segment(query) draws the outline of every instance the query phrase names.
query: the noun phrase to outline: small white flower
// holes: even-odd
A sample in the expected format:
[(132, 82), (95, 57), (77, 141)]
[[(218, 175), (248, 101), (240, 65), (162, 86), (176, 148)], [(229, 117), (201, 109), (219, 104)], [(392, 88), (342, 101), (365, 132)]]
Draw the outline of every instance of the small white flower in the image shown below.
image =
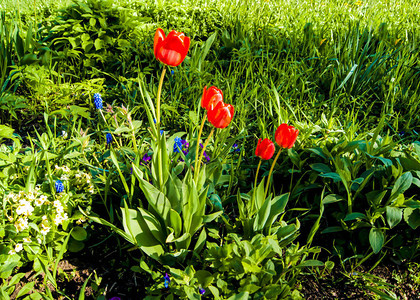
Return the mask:
[(28, 219), (26, 218), (19, 218), (15, 223), (14, 225), (17, 231), (20, 232), (28, 228)]
[(32, 242), (31, 241), (31, 238), (29, 237), (25, 237), (24, 239), (23, 237), (23, 242), (28, 243)]
[(13, 255), (17, 253), (13, 250), (11, 250), (7, 253), (10, 255)]
[(62, 132), (62, 136), (65, 140), (68, 136), (67, 132), (63, 130)]
[(21, 252), (19, 251), (23, 250), (23, 245), (20, 243), (19, 243), (15, 245), (15, 251), (17, 252)]
[(63, 174), (62, 176), (61, 174), (60, 180), (65, 181), (69, 180), (69, 176), (65, 174)]

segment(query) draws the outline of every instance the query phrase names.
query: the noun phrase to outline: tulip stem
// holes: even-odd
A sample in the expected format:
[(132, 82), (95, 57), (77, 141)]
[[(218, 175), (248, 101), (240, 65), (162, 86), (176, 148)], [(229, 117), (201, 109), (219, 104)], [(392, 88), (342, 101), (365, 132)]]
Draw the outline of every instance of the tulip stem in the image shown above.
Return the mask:
[(160, 105), (161, 93), (163, 84), (163, 80), (166, 72), (166, 66), (163, 67), (165, 68), (163, 68), (159, 83), (157, 95), (157, 118), (156, 123), (159, 129), (160, 121)]
[(195, 175), (196, 175), (196, 183), (198, 180), (199, 172), (201, 164), (201, 158), (203, 157), (206, 147), (208, 144), (214, 132), (215, 128), (216, 127), (213, 127), (210, 133), (203, 146), (203, 148), (199, 157), (198, 164)]
[(199, 147), (200, 141), (201, 136), (204, 125), (207, 118), (207, 115), (205, 115), (202, 121), (199, 131), (197, 139), (196, 152), (195, 161), (194, 170), (197, 170), (198, 162)]
[(262, 159), (260, 159), (259, 162), (256, 173), (255, 177), (253, 193), (252, 197), (252, 201), (251, 206), (252, 204), (251, 211), (253, 211), (253, 208), (255, 204), (255, 195), (257, 187), (257, 180), (259, 172), (260, 167), (262, 163)]
[(254, 190), (256, 189), (257, 185), (257, 180), (259, 171), (262, 161), (262, 159), (260, 159), (257, 169), (255, 177), (254, 186)]
[(269, 173), (267, 182), (265, 192), (265, 197), (266, 197), (268, 190), (268, 188), (269, 186), (272, 173), (277, 160), (280, 154), (282, 149), (280, 149), (277, 154), (271, 166)]

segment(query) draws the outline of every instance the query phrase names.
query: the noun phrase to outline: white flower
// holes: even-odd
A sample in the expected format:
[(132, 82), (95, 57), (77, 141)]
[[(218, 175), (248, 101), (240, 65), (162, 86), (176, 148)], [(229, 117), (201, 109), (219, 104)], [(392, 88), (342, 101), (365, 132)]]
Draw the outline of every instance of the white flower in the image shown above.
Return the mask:
[(62, 168), (63, 172), (68, 173), (70, 173), (71, 170), (70, 169), (68, 166), (63, 166)]
[(61, 174), (60, 180), (65, 181), (69, 180), (69, 176), (65, 174), (63, 174), (62, 176)]
[(39, 238), (37, 238), (37, 241), (40, 245), (42, 242), (43, 241)]
[(17, 252), (21, 252), (19, 251), (23, 250), (23, 245), (20, 243), (19, 243), (15, 245), (15, 251)]
[(28, 219), (26, 218), (19, 218), (15, 223), (14, 225), (17, 231), (20, 232), (28, 228)]
[(35, 200), (35, 204), (38, 206), (40, 206), (45, 203), (48, 199), (48, 197), (44, 195), (41, 195), (40, 197)]
[(13, 250), (11, 250), (7, 253), (10, 255), (13, 255), (17, 253)]
[(66, 131), (63, 130), (62, 132), (62, 136), (65, 140), (66, 139), (68, 135)]
[(50, 227), (46, 226), (45, 224), (41, 224), (42, 229), (40, 230), (41, 234), (45, 236), (50, 230)]
[(24, 239), (23, 237), (23, 242), (28, 243), (32, 242), (31, 241), (31, 238), (29, 237), (25, 237)]
[(18, 209), (17, 207), (16, 212), (19, 216), (20, 215), (30, 216), (34, 209), (29, 201), (23, 200), (21, 200), (20, 199)]

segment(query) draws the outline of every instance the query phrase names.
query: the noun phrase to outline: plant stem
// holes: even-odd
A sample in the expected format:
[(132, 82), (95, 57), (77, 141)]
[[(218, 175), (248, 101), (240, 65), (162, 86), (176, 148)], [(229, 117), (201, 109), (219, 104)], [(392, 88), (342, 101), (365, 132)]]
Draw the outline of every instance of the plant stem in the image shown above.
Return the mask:
[(260, 159), (257, 169), (255, 177), (254, 185), (254, 189), (256, 189), (257, 184), (257, 180), (259, 171), (262, 161), (262, 159)]
[(163, 80), (166, 72), (166, 66), (163, 67), (165, 68), (163, 68), (159, 83), (157, 97), (157, 118), (156, 123), (159, 130), (160, 120), (160, 105), (161, 93), (163, 84)]
[(278, 158), (280, 154), (282, 149), (280, 149), (277, 154), (274, 160), (270, 169), (267, 182), (265, 192), (265, 197), (266, 197), (268, 190), (268, 189), (270, 183), (270, 179), (274, 168), (274, 164), (275, 165)]
[(205, 149), (209, 142), (209, 141), (213, 134), (215, 129), (215, 127), (213, 127), (211, 132), (210, 133), (203, 146), (203, 148), (199, 157), (198, 165), (196, 171), (195, 176), (196, 174), (196, 181), (198, 181), (198, 176), (201, 163), (201, 159), (203, 156)]
[(194, 168), (194, 170), (197, 170), (198, 162), (199, 147), (200, 141), (201, 136), (204, 125), (207, 118), (207, 115), (205, 115), (202, 121), (199, 131), (197, 139), (196, 152)]
[(261, 157), (257, 168), (257, 169), (255, 177), (253, 193), (252, 196), (251, 210), (252, 212), (254, 207), (255, 201), (255, 195), (257, 187), (257, 180), (259, 171), (262, 161)]

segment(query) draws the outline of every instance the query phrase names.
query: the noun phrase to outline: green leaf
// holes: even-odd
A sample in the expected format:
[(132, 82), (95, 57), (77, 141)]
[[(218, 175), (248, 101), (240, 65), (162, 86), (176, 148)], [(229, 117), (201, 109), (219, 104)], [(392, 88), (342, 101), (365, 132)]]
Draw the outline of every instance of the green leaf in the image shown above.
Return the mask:
[(420, 227), (420, 209), (408, 207), (404, 209), (404, 219), (409, 226), (413, 229), (416, 229), (419, 225)]
[(344, 218), (344, 221), (350, 221), (358, 219), (368, 220), (366, 215), (362, 213), (356, 212), (349, 214)]
[(271, 208), (271, 196), (267, 197), (261, 208), (257, 211), (257, 214), (254, 220), (253, 228), (254, 232), (256, 232), (263, 229), (265, 226), (270, 214)]
[(394, 186), (391, 192), (391, 195), (389, 201), (392, 201), (398, 197), (398, 195), (402, 194), (403, 193), (411, 186), (413, 179), (411, 172), (406, 172), (400, 176), (396, 181)]
[(238, 289), (238, 291), (246, 291), (250, 293), (251, 294), (252, 294), (258, 291), (261, 287), (251, 283), (252, 284), (248, 284), (243, 286)]
[(33, 281), (26, 284), (21, 288), (16, 296), (16, 300), (17, 299), (22, 296), (27, 294), (34, 289), (35, 281)]
[(309, 166), (314, 170), (320, 173), (330, 173), (332, 172), (329, 166), (325, 164), (321, 163), (315, 163)]
[(327, 173), (318, 175), (325, 178), (328, 178), (333, 179), (334, 182), (340, 182), (342, 180), (339, 174), (334, 172), (331, 172)]
[(323, 205), (324, 205), (337, 202), (343, 201), (345, 199), (341, 196), (336, 194), (330, 194), (328, 195), (322, 199), (322, 201)]
[(392, 228), (402, 221), (403, 209), (401, 208), (394, 207), (390, 206), (387, 206), (386, 209), (386, 216), (388, 225)]
[(14, 129), (13, 129), (9, 127), (4, 125), (0, 125), (0, 141), (2, 137), (3, 138), (13, 138), (13, 135)]
[(201, 286), (205, 288), (206, 287), (212, 283), (214, 279), (213, 275), (208, 271), (204, 270), (199, 270), (195, 273), (194, 277), (197, 278), (198, 282)]
[(153, 208), (166, 223), (171, 206), (170, 202), (164, 194), (154, 186), (147, 181), (139, 177), (139, 184), (148, 201), (149, 205)]
[(71, 232), (71, 235), (74, 239), (78, 241), (82, 241), (86, 240), (87, 236), (87, 232), (86, 231), (83, 227), (77, 226), (76, 227), (75, 226)]
[(136, 243), (146, 254), (155, 259), (158, 260), (160, 256), (164, 253), (163, 247), (151, 232), (143, 218), (140, 212), (136, 210), (128, 208), (125, 202), (125, 207), (121, 208), (122, 212), (124, 230), (131, 235)]
[(175, 210), (171, 209), (169, 213), (170, 215), (170, 222), (171, 226), (174, 230), (174, 233), (175, 237), (179, 237), (181, 233), (182, 229), (182, 221), (181, 217)]
[(318, 260), (307, 260), (303, 262), (296, 266), (297, 268), (312, 267), (324, 267), (324, 263)]
[(382, 230), (375, 228), (371, 228), (369, 235), (369, 241), (374, 253), (376, 254), (381, 250), (383, 246), (385, 241), (385, 237), (383, 232), (382, 231)]
[(84, 249), (85, 245), (83, 242), (75, 240), (70, 239), (68, 243), (68, 249), (69, 251), (74, 253), (79, 252)]

